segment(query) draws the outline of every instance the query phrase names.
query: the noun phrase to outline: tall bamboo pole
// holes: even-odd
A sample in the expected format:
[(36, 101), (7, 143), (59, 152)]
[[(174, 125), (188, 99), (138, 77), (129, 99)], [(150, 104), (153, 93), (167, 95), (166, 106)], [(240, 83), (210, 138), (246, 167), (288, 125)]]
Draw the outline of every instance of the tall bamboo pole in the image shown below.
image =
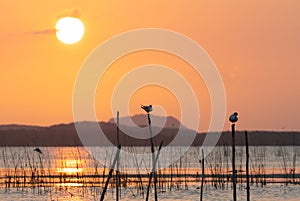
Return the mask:
[[(150, 179), (152, 175), (151, 174), (153, 174), (154, 178), (154, 185), (155, 197), (155, 201), (159, 200), (158, 199), (157, 194), (157, 188), (156, 183), (157, 183), (156, 166), (156, 162), (155, 158), (154, 147), (152, 131), (151, 122), (150, 113), (147, 114), (148, 118), (149, 129), (150, 137), (151, 148), (152, 158), (152, 172), (150, 173)], [(149, 188), (148, 190), (147, 189), (146, 201), (148, 201), (149, 195)], [(148, 189), (149, 187), (148, 185)]]
[(106, 192), (109, 182), (109, 181), (112, 176), (112, 174), (114, 170), (117, 160), (118, 159), (121, 147), (120, 145), (119, 150), (118, 148), (115, 156), (115, 157), (113, 161), (113, 163), (110, 169), (105, 185), (100, 198), (100, 201), (103, 201), (105, 197)]
[(246, 185), (247, 195), (247, 201), (250, 201), (250, 189), (249, 174), (249, 154), (248, 139), (248, 134), (246, 130), (245, 133), (245, 137), (246, 153), (246, 179), (247, 187)]
[[(118, 155), (117, 162), (116, 177), (116, 201), (119, 201), (119, 188), (120, 184), (119, 171), (119, 157)], [(117, 148), (120, 149), (119, 133), (119, 111), (117, 111)]]
[[(152, 169), (152, 172), (151, 170), (148, 183), (146, 197), (146, 201), (148, 201), (150, 189), (152, 178), (154, 174), (154, 169)], [(151, 167), (154, 168), (156, 167), (156, 164), (158, 160), (161, 148), (162, 148), (163, 142), (164, 141), (162, 141), (159, 147), (158, 152), (155, 159), (154, 164), (155, 165)]]
[(119, 156), (121, 148), (121, 146), (119, 142), (119, 112), (117, 112), (117, 144), (118, 146), (116, 154), (114, 158), (113, 163), (110, 169), (106, 182), (101, 195), (100, 200), (101, 201), (103, 201), (104, 200), (107, 189), (109, 182), (109, 181), (112, 176), (112, 174), (116, 165), (117, 164), (116, 178), (117, 182), (116, 186), (116, 200), (120, 199), (119, 198), (119, 193), (118, 184), (119, 186), (118, 179), (119, 177), (117, 175), (118, 175), (119, 161)]
[(204, 176), (205, 171), (204, 173), (205, 168), (204, 170), (205, 166), (204, 162), (205, 164), (204, 156), (204, 151), (202, 148), (202, 175), (201, 186), (200, 197), (200, 201), (204, 200), (203, 199), (203, 187), (205, 175)]
[(233, 201), (236, 201), (237, 200), (236, 193), (236, 177), (235, 162), (235, 124), (232, 124), (232, 174), (233, 190)]

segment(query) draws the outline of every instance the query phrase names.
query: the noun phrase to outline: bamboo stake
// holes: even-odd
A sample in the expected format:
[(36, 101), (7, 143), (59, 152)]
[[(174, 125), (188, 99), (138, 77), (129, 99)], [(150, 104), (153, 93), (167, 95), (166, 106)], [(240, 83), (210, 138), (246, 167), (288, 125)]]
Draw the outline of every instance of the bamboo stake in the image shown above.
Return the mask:
[[(147, 188), (146, 201), (148, 201), (149, 197), (149, 194), (151, 182), (153, 176), (155, 176), (155, 170), (157, 159), (158, 161), (160, 151), (163, 144), (163, 141), (162, 141), (159, 147), (158, 152), (154, 161), (154, 163), (152, 167), (152, 171), (150, 173), (148, 184)], [(155, 191), (156, 196), (155, 196), (156, 198), (154, 199), (157, 199), (157, 194), (156, 194), (157, 192)], [(155, 180), (155, 177), (154, 178)]]
[[(105, 184), (104, 188), (101, 195), (100, 201), (103, 201), (104, 199), (108, 184), (109, 184), (109, 181), (112, 176), (114, 169), (117, 162), (117, 172), (116, 174), (118, 175), (119, 162), (119, 158), (121, 147), (119, 140), (119, 112), (117, 112), (117, 141), (118, 147), (117, 152), (113, 161), (113, 163), (109, 171)], [(117, 184), (116, 200), (119, 200), (119, 196), (118, 181), (119, 177), (117, 176)]]
[(232, 124), (232, 174), (233, 190), (233, 201), (236, 201), (236, 177), (235, 162), (235, 124)]
[(117, 148), (117, 152), (113, 161), (113, 163), (110, 169), (105, 185), (101, 195), (100, 201), (103, 201), (105, 197), (105, 195), (109, 182), (109, 181), (112, 176), (113, 171), (120, 153), (121, 145), (118, 150)]
[(246, 130), (245, 133), (245, 137), (246, 153), (246, 180), (247, 184), (246, 188), (247, 192), (247, 201), (250, 201), (250, 189), (249, 174), (249, 154), (248, 139), (248, 134)]
[[(152, 170), (154, 178), (154, 185), (155, 197), (155, 201), (157, 201), (158, 200), (157, 195), (157, 186), (156, 188), (157, 177), (155, 167), (155, 162), (154, 147), (153, 138), (152, 131), (151, 122), (150, 113), (147, 114), (148, 118), (149, 129), (150, 135), (151, 150), (152, 156)], [(148, 200), (148, 196), (147, 194), (146, 200)]]
[[(152, 169), (154, 173), (154, 182), (155, 194), (157, 193), (156, 190), (156, 180), (157, 182), (156, 173), (156, 167), (154, 163), (155, 163), (155, 158), (154, 151), (155, 153), (154, 147), (153, 136), (152, 131), (152, 127), (151, 122), (150, 113), (147, 114), (148, 118), (149, 127), (150, 137), (151, 146), (152, 160)], [(155, 200), (157, 200), (156, 198)]]
[(204, 151), (202, 148), (202, 175), (201, 186), (200, 197), (200, 201), (204, 200), (203, 199), (203, 187), (204, 181), (205, 175), (204, 177), (204, 172), (205, 168), (204, 170), (205, 167), (204, 162), (205, 164), (204, 155)]
[[(120, 180), (119, 175), (119, 157), (117, 157), (117, 163), (116, 178), (116, 201), (119, 201), (119, 190), (120, 182), (119, 178)], [(117, 146), (119, 150), (120, 148), (119, 133), (119, 111), (117, 111)]]

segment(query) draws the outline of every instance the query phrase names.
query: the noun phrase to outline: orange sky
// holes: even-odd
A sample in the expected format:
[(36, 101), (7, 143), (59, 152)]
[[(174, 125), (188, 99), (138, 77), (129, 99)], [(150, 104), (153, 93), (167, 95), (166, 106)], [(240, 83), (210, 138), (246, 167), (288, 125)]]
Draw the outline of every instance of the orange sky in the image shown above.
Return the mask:
[[(104, 2), (96, 0), (87, 2), (71, 0), (34, 1), (0, 0), (0, 95), (0, 124), (11, 123), (45, 125), (73, 121), (72, 112), (72, 93), (77, 74), (83, 62), (90, 52), (102, 42), (117, 34), (134, 29), (151, 27), (169, 29), (183, 34), (194, 40), (207, 51), (216, 64), (224, 82), (226, 93), (228, 115), (235, 110), (241, 114), (238, 129), (300, 130), (300, 92), (299, 88), (300, 62), (300, 0), (281, 1), (277, 0), (225, 1), (204, 1), (200, 0), (190, 1), (141, 1), (137, 0)], [(120, 77), (135, 66), (152, 63), (157, 63), (170, 66), (185, 76), (197, 91), (201, 113), (200, 130), (206, 130), (210, 117), (210, 108), (208, 92), (200, 78), (194, 77), (189, 65), (174, 56), (155, 51), (144, 51), (125, 56), (113, 65), (108, 75), (99, 86), (96, 97), (97, 117), (101, 120), (108, 120), (112, 115), (107, 105), (111, 102), (107, 97)], [(174, 96), (165, 90), (156, 88), (148, 89), (144, 88), (135, 94), (130, 103), (130, 114), (141, 113), (138, 104), (146, 101), (164, 106), (168, 115), (181, 116)], [(83, 21), (86, 28), (84, 37), (78, 44), (66, 45), (58, 41), (55, 34), (47, 31), (53, 29), (60, 16), (75, 15)], [(151, 98), (143, 96), (145, 92), (152, 93)], [(230, 127), (226, 118), (225, 130)], [(161, 96), (154, 96), (158, 91)]]

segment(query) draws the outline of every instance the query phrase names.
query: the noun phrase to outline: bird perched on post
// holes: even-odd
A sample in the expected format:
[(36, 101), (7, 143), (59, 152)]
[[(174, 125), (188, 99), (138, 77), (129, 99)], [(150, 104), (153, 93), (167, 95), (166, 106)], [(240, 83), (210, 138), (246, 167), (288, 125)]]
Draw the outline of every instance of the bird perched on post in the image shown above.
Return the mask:
[(229, 121), (233, 123), (234, 123), (238, 121), (238, 116), (237, 118), (238, 114), (239, 113), (235, 112), (231, 115), (230, 114)]
[(144, 110), (148, 113), (152, 111), (153, 109), (152, 110), (152, 105), (147, 106), (143, 105), (141, 105), (141, 108)]
[(35, 148), (34, 151), (40, 153), (38, 154), (43, 154), (41, 150), (39, 149), (41, 148)]

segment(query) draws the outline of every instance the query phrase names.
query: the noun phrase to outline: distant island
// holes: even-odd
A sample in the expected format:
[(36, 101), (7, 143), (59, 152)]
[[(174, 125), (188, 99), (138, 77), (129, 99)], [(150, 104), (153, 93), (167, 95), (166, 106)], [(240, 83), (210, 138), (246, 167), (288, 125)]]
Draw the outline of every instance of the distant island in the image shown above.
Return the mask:
[[(0, 146), (82, 146), (82, 144), (75, 128), (75, 124), (83, 124), (88, 127), (91, 126), (99, 125), (103, 131), (107, 139), (109, 139), (111, 143), (116, 144), (116, 129), (117, 127), (113, 119), (112, 119), (107, 122), (80, 122), (65, 124), (61, 124), (44, 127), (38, 126), (31, 126), (11, 124), (12, 125), (0, 125)], [(276, 131), (248, 131), (249, 141), (249, 146), (300, 146), (300, 132)], [(163, 128), (153, 127), (153, 130), (161, 131), (153, 138), (155, 144), (158, 145), (163, 141), (164, 146), (168, 145), (176, 136), (181, 123), (173, 117), (167, 117)], [(212, 135), (215, 133), (197, 133), (181, 124), (181, 127), (184, 134), (175, 146), (186, 145), (186, 139), (197, 134), (192, 144), (194, 146), (198, 146), (202, 145), (206, 135)], [(120, 133), (120, 143), (124, 146), (149, 146), (151, 142), (147, 139), (141, 139), (126, 135), (122, 130)], [(132, 117), (122, 117), (119, 122), (126, 122), (126, 118), (131, 118), (133, 122), (141, 127), (147, 127), (147, 117), (144, 115), (137, 115)], [(218, 146), (231, 145), (231, 133), (228, 131), (223, 131), (217, 143)], [(244, 131), (236, 131), (236, 145), (244, 145)], [(88, 146), (106, 146), (101, 142), (93, 142)], [(162, 117), (153, 116), (153, 121), (160, 121)], [(135, 130), (127, 125), (121, 125), (129, 130)]]

